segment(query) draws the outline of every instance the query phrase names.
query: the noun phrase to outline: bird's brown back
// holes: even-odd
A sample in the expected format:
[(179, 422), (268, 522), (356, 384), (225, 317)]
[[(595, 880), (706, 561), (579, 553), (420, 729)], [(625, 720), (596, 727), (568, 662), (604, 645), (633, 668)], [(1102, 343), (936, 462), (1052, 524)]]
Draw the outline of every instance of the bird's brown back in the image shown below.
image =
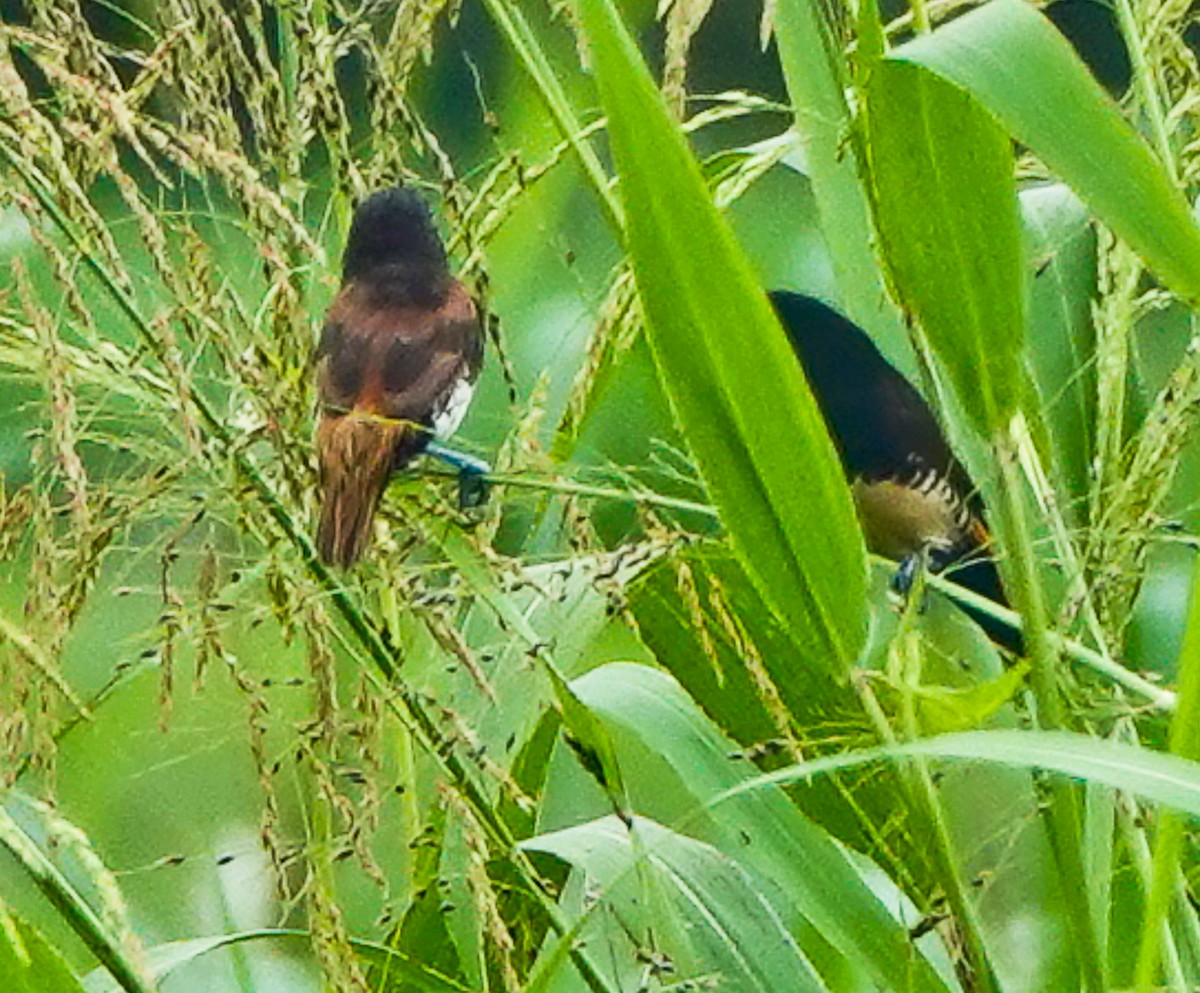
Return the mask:
[(317, 380), (321, 411), (317, 436), (322, 485), (322, 511), (317, 533), (317, 549), (325, 560), (347, 568), (360, 558), (369, 540), (371, 524), (391, 473), (401, 469), (427, 446), (433, 421), (462, 379), (475, 380), (483, 360), (483, 337), (474, 302), (461, 283), (449, 279), (443, 300), (434, 308), (396, 299), (368, 282), (353, 281), (346, 286), (332, 305), (317, 352)]

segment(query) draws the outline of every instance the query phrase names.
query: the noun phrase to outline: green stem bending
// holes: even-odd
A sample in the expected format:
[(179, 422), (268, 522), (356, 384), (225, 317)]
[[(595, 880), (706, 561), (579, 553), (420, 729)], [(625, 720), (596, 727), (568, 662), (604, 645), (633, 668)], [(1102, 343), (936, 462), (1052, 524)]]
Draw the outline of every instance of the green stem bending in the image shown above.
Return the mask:
[[(1155, 986), (1163, 942), (1170, 940), (1170, 909), (1175, 901), (1183, 839), (1183, 823), (1177, 813), (1165, 810), (1160, 813), (1154, 847), (1152, 880), (1144, 920), (1135, 976), (1135, 989), (1140, 993), (1149, 993)], [(1178, 664), (1180, 683), (1179, 706), (1172, 719), (1169, 743), (1171, 752), (1189, 760), (1200, 758), (1200, 559), (1196, 560), (1193, 572), (1191, 599), (1186, 630)]]
[[(526, 489), (634, 503), (695, 514), (719, 522), (719, 514), (714, 506), (702, 502), (667, 496), (645, 488), (625, 489), (581, 483), (555, 476), (542, 477), (521, 473), (491, 473), (484, 477), (490, 484)], [(1055, 651), (1107, 678), (1111, 682), (1135, 693), (1157, 709), (1166, 712), (1174, 711), (1177, 704), (1176, 694), (1127, 669), (1114, 660), (1074, 639), (1047, 630), (1046, 635)], [(929, 574), (926, 578), (928, 585), (957, 601), (1006, 624), (1014, 630), (1021, 630), (1021, 618), (1018, 612), (1001, 606), (942, 575)], [(431, 477), (452, 478), (457, 474), (436, 468), (425, 473)], [(872, 554), (872, 562), (895, 567), (894, 561)]]
[(598, 195), (608, 221), (617, 233), (624, 229), (623, 211), (604, 169), (575, 116), (565, 91), (518, 5), (507, 0), (483, 0), (499, 31), (506, 37), (530, 77), (563, 138), (568, 142), (575, 153), (585, 174)]
[[(922, 756), (899, 762), (900, 782), (913, 814), (930, 834), (930, 858), (937, 881), (945, 895), (969, 964), (976, 993), (997, 993), (999, 986), (988, 955), (980, 920), (959, 869), (959, 863), (942, 804), (929, 772), (929, 761)], [(886, 745), (897, 745), (900, 741), (865, 677), (855, 680), (859, 698), (881, 741)], [(904, 694), (904, 738), (914, 741), (919, 735), (911, 694)], [(902, 629), (896, 636), (900, 656), (908, 656), (907, 632)], [(916, 659), (902, 659), (902, 666), (911, 663), (919, 666), (919, 653)]]

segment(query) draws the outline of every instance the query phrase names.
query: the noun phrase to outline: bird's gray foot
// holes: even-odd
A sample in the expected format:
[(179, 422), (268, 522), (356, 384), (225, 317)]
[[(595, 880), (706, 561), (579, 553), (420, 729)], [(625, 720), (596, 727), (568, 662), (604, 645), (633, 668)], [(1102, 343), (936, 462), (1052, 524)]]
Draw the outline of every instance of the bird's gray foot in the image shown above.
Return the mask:
[(426, 446), (425, 453), (446, 463), (458, 471), (458, 502), (460, 511), (481, 507), (486, 500), (490, 488), (486, 478), (492, 467), (486, 461), (435, 442), (431, 442)]

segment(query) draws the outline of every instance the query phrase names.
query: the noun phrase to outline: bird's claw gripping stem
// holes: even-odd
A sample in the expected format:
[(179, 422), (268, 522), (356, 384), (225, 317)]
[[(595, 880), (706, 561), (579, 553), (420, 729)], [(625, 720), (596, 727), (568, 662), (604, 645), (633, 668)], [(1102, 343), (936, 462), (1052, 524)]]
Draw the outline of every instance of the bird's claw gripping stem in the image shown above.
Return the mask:
[(435, 442), (430, 442), (425, 449), (427, 454), (444, 462), (458, 471), (458, 501), (460, 511), (479, 507), (486, 501), (489, 489), (486, 475), (491, 472), (491, 466), (486, 461)]

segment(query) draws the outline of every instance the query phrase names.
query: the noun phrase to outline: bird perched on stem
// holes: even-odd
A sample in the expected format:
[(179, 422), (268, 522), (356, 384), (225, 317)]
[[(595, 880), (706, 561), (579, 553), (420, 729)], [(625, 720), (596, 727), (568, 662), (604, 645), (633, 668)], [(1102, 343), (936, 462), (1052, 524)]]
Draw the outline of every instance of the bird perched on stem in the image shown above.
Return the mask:
[[(863, 330), (819, 300), (796, 293), (777, 291), (768, 294), (800, 361), (848, 477), (867, 544), (872, 551), (901, 562), (896, 584), (906, 590), (922, 556), (934, 572), (945, 570), (955, 582), (1002, 606), (1008, 606), (990, 546), (982, 498), (961, 464), (956, 460), (933, 414), (915, 388), (889, 364)], [(995, 642), (1020, 654), (1021, 634), (983, 612), (963, 606)]]
[(423, 198), (410, 188), (389, 188), (371, 194), (355, 211), (343, 259), (341, 288), (328, 313), (316, 355), (320, 416), (316, 435), (322, 493), (316, 547), (323, 561), (342, 567), (352, 567), (368, 546), (374, 516), (389, 478), (424, 451), (442, 457), (460, 470), (460, 499), (480, 499), (487, 463), (442, 447), (436, 440), (451, 436), (465, 415), (482, 365), (484, 337), (476, 305), (464, 286), (451, 276), (444, 248)]

